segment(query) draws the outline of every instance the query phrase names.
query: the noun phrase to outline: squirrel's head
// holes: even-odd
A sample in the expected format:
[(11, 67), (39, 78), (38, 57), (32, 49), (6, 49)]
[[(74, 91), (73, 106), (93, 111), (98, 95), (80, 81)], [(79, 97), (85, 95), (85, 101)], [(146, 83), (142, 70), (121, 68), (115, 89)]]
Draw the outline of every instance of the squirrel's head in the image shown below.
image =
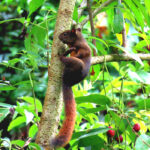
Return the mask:
[(59, 35), (59, 39), (65, 44), (72, 44), (76, 42), (76, 40), (77, 40), (82, 36), (81, 31), (81, 29), (79, 28), (75, 29), (75, 28), (70, 29), (72, 30), (67, 30), (62, 33)]

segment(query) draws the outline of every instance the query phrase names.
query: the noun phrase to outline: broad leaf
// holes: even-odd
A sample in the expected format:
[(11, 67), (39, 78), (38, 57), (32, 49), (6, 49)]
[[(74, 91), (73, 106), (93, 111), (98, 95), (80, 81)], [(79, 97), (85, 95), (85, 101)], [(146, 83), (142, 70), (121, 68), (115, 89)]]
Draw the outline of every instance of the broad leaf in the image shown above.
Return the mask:
[(23, 17), (21, 18), (17, 18), (11, 19), (0, 21), (0, 24), (7, 22), (13, 21), (17, 21), (23, 24), (24, 24), (25, 20), (25, 18)]
[[(19, 98), (29, 103), (34, 105), (34, 98), (30, 97), (21, 97)], [(42, 105), (39, 99), (35, 99), (36, 105), (38, 112), (42, 112)]]
[(42, 6), (42, 5), (44, 1), (45, 0), (31, 0), (29, 4), (29, 16), (34, 12), (41, 6)]
[(0, 122), (1, 122), (7, 117), (10, 112), (8, 108), (0, 108)]
[(38, 130), (38, 129), (37, 125), (34, 124), (30, 127), (29, 132), (29, 137), (34, 138)]
[(11, 144), (21, 146), (19, 147), (23, 147), (25, 143), (23, 140), (13, 140), (12, 139)]
[(123, 27), (123, 15), (120, 9), (121, 8), (115, 8), (114, 20), (113, 27), (115, 33), (120, 33), (122, 31)]
[(93, 103), (101, 105), (110, 105), (111, 102), (108, 97), (104, 96), (105, 95), (95, 94), (90, 94), (92, 95), (78, 97), (77, 96), (76, 101), (78, 104), (83, 103)]
[(143, 134), (144, 135), (140, 135), (137, 139), (135, 145), (135, 149), (138, 150), (143, 150), (141, 149), (145, 150), (149, 150), (150, 148), (150, 136)]
[(19, 117), (15, 118), (17, 119), (12, 120), (8, 127), (8, 131), (9, 131), (14, 128), (22, 124), (22, 123), (26, 123), (26, 119), (25, 116), (21, 116)]

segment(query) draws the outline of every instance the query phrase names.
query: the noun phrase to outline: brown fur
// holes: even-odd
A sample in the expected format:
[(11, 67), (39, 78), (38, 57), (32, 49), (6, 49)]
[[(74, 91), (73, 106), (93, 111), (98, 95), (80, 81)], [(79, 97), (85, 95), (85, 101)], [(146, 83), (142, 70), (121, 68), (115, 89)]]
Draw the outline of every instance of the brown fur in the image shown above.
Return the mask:
[[(60, 34), (59, 38), (63, 43), (67, 44), (70, 48), (69, 50), (65, 52), (61, 57), (60, 55), (60, 60), (62, 61), (65, 66), (63, 74), (63, 96), (65, 107), (65, 113), (66, 117), (60, 130), (58, 135), (51, 141), (51, 145), (55, 147), (62, 147), (69, 143), (70, 139), (71, 139), (75, 123), (76, 111), (76, 104), (73, 96), (72, 89), (71, 87), (76, 84), (83, 80), (87, 75), (89, 71), (91, 63), (91, 52), (90, 48), (83, 37), (80, 29), (73, 29), (71, 30), (67, 30)], [(69, 54), (71, 54), (71, 57), (65, 57)]]

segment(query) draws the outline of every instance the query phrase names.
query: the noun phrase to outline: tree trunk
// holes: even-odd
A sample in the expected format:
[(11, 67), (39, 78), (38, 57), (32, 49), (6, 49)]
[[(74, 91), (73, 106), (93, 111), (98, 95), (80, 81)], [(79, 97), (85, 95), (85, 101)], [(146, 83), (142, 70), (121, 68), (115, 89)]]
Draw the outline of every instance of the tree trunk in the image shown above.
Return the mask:
[(47, 150), (52, 150), (52, 148), (50, 148), (50, 140), (55, 134), (57, 130), (58, 125), (61, 112), (62, 108), (62, 96), (61, 92), (62, 86), (61, 82), (62, 68), (62, 63), (60, 62), (58, 54), (64, 52), (65, 48), (64, 49), (64, 45), (58, 38), (59, 34), (63, 32), (65, 30), (70, 28), (72, 20), (72, 16), (75, 4), (75, 0), (61, 0), (60, 3), (58, 11), (58, 15), (57, 17), (56, 24), (54, 32), (54, 36), (52, 48), (51, 59), (51, 64), (49, 68), (48, 69), (49, 74), (48, 85), (46, 94), (44, 102), (43, 111), (40, 122), (39, 129), (36, 140), (36, 143), (40, 144), (42, 146)]

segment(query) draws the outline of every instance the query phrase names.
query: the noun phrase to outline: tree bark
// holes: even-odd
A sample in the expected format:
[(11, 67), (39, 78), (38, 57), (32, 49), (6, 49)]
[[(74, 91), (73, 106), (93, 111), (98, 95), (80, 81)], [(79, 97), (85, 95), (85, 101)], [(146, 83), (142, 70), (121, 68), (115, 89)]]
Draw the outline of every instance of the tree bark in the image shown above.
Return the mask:
[(75, 4), (75, 0), (61, 0), (59, 6), (57, 18), (54, 33), (54, 37), (52, 47), (51, 60), (51, 64), (49, 68), (48, 69), (48, 78), (49, 76), (47, 90), (44, 102), (43, 111), (40, 122), (39, 129), (36, 139), (36, 143), (40, 144), (43, 147), (47, 150), (51, 150), (54, 148), (50, 148), (50, 140), (55, 133), (56, 133), (62, 108), (62, 96), (61, 92), (62, 86), (61, 82), (62, 70), (62, 64), (59, 59), (59, 53), (63, 53), (65, 49), (63, 44), (58, 38), (59, 34), (63, 32), (65, 30), (70, 28), (72, 20), (72, 16)]

